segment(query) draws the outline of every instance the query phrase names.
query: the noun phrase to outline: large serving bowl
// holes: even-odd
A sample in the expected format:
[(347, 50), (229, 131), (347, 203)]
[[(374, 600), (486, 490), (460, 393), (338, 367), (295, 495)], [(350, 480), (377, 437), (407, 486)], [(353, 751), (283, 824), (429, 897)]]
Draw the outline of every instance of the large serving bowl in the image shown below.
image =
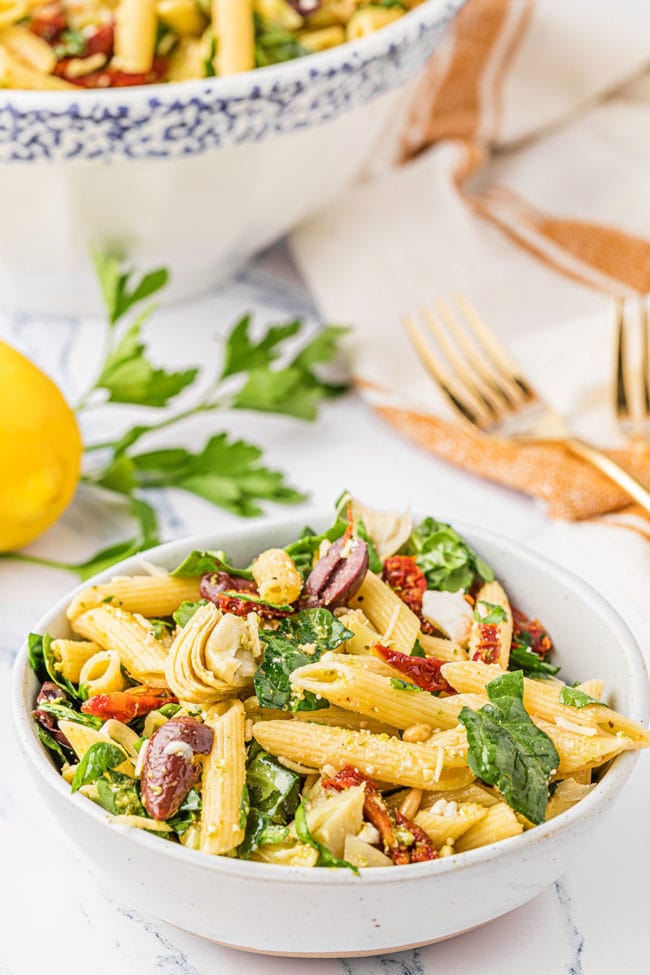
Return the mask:
[(108, 91), (0, 92), (0, 301), (28, 311), (63, 313), (97, 311), (100, 306), (88, 256), (89, 246), (120, 248), (141, 268), (163, 263), (173, 271), (172, 297), (181, 298), (206, 289), (256, 251), (275, 240), (302, 219), (325, 206), (363, 168), (387, 123), (404, 107), (410, 80), (419, 72), (463, 0), (429, 0), (388, 27), (355, 42), (294, 61), (230, 77)]
[[(545, 824), (506, 841), (433, 862), (400, 867), (366, 869), (357, 878), (348, 871), (277, 866), (204, 855), (131, 828), (111, 825), (105, 811), (78, 793), (73, 795), (50, 761), (37, 738), (31, 716), (38, 685), (23, 647), (14, 666), (13, 710), (21, 748), (42, 799), (42, 815), (52, 815), (71, 839), (135, 907), (181, 928), (229, 946), (270, 953), (331, 956), (379, 953), (432, 942), (473, 928), (518, 907), (552, 884), (581, 854), (591, 832), (619, 795), (636, 761), (636, 753), (623, 754), (613, 762), (596, 788), (579, 805)], [(505, 582), (515, 605), (539, 616), (554, 637), (566, 680), (601, 676), (613, 705), (636, 720), (648, 720), (648, 680), (641, 652), (625, 624), (603, 599), (577, 577), (522, 548), (520, 544), (468, 526), (462, 532)], [(147, 560), (171, 569), (193, 548), (225, 548), (235, 561), (246, 565), (261, 549), (285, 544), (300, 533), (305, 516), (267, 522), (163, 545), (145, 555)], [(69, 596), (36, 623), (34, 629), (60, 637), (69, 635), (65, 611)], [(89, 585), (143, 569), (137, 556), (96, 577)], [(332, 520), (326, 516), (311, 519), (314, 528), (321, 530)]]

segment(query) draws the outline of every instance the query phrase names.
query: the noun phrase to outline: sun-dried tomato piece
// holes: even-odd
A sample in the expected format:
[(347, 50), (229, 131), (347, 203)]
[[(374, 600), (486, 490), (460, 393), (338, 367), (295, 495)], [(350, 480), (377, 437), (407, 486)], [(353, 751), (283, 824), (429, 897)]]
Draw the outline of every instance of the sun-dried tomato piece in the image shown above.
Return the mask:
[(480, 661), (487, 664), (493, 664), (498, 658), (500, 651), (500, 645), (498, 628), (498, 624), (494, 623), (480, 623), (478, 627), (479, 635), (479, 639), (475, 651), (472, 656), (472, 660), (476, 661)]
[(55, 73), (66, 80), (79, 87), (90, 89), (117, 88), (155, 84), (162, 81), (167, 69), (167, 60), (163, 58), (155, 58), (152, 67), (147, 73), (127, 73), (114, 68), (105, 68), (80, 77), (68, 78), (65, 73), (66, 60), (59, 61), (55, 69)]
[(112, 56), (114, 45), (114, 28), (112, 22), (101, 26), (86, 38), (86, 54), (89, 56), (99, 53), (105, 54), (108, 57)]
[(29, 30), (47, 42), (51, 44), (55, 43), (63, 32), (67, 27), (67, 22), (61, 2), (54, 2), (42, 6), (31, 18), (28, 24)]
[(81, 711), (106, 720), (115, 719), (127, 723), (136, 718), (147, 714), (169, 703), (177, 703), (177, 699), (166, 689), (142, 685), (119, 692), (113, 692), (95, 695), (82, 704)]
[(444, 692), (450, 694), (456, 693), (442, 675), (441, 670), (444, 661), (431, 657), (414, 657), (377, 643), (374, 648), (378, 655), (388, 664), (408, 677), (410, 681), (425, 690), (432, 692)]
[[(530, 619), (525, 614), (513, 607), (512, 611), (513, 621), (513, 645), (520, 644), (543, 658), (553, 650), (552, 640), (538, 619)], [(522, 634), (527, 634), (530, 639), (522, 639)]]
[(427, 588), (427, 581), (424, 573), (417, 564), (414, 556), (394, 555), (385, 559), (382, 578), (411, 609), (417, 615), (421, 615), (423, 595)]
[[(340, 791), (355, 786), (364, 784), (364, 802), (363, 811), (365, 818), (375, 826), (380, 833), (386, 854), (398, 865), (436, 859), (438, 854), (431, 840), (423, 830), (404, 816), (397, 810), (393, 811), (389, 809), (373, 780), (352, 765), (346, 765), (333, 777), (322, 781), (323, 788), (332, 788)], [(413, 842), (408, 842), (403, 833), (410, 833)]]

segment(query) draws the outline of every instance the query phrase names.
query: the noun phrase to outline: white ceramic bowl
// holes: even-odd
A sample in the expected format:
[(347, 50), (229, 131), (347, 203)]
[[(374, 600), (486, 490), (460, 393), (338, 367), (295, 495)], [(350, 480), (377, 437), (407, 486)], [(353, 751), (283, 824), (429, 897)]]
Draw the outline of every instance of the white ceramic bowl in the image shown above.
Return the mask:
[[(135, 907), (188, 931), (226, 945), (259, 952), (312, 956), (374, 954), (433, 942), (473, 928), (518, 907), (550, 885), (582, 854), (585, 840), (620, 793), (637, 759), (633, 752), (615, 759), (595, 790), (569, 812), (530, 831), (497, 844), (434, 862), (396, 868), (367, 869), (357, 878), (348, 871), (283, 867), (209, 856), (161, 840), (132, 828), (110, 826), (103, 811), (80, 794), (72, 795), (37, 739), (30, 714), (38, 688), (23, 646), (14, 667), (13, 710), (21, 747), (42, 799), (44, 815), (53, 815), (71, 839)], [(480, 530), (457, 526), (504, 580), (515, 604), (544, 620), (555, 641), (565, 677), (570, 680), (598, 676), (604, 679), (611, 703), (634, 719), (648, 720), (648, 679), (641, 653), (626, 625), (607, 603), (579, 578), (522, 548), (520, 544)], [(263, 548), (285, 544), (300, 533), (304, 515), (168, 543), (146, 554), (146, 559), (171, 569), (191, 548), (225, 548), (233, 559), (244, 565)], [(36, 623), (35, 630), (63, 637), (69, 633), (64, 612), (69, 596)], [(113, 574), (138, 571), (138, 556), (96, 577), (91, 583), (108, 580)], [(332, 521), (325, 514), (310, 521), (317, 530)]]
[(352, 43), (294, 61), (230, 77), (127, 89), (75, 92), (0, 91), (0, 302), (33, 312), (75, 313), (99, 310), (98, 294), (88, 255), (89, 245), (122, 249), (140, 269), (164, 263), (173, 271), (171, 298), (182, 298), (206, 289), (256, 251), (274, 241), (303, 218), (325, 206), (365, 165), (384, 127), (403, 106), (408, 87), (438, 43), (448, 22), (465, 0), (429, 0), (388, 27)]

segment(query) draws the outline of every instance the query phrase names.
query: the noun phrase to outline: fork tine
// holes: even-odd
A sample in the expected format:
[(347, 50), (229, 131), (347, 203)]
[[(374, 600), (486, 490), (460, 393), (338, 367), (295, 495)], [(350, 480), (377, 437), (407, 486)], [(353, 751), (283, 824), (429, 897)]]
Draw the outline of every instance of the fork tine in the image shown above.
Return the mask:
[(615, 375), (615, 411), (619, 422), (629, 421), (632, 413), (627, 390), (627, 374), (628, 349), (624, 300), (620, 297), (616, 297), (614, 306), (615, 316), (615, 354), (616, 358)]
[(641, 338), (642, 346), (642, 367), (643, 405), (643, 410), (646, 420), (650, 419), (650, 315), (648, 307), (648, 299), (645, 295), (641, 300), (641, 320), (642, 334)]
[(441, 361), (434, 353), (424, 334), (411, 316), (404, 316), (403, 323), (407, 333), (421, 362), (435, 383), (454, 410), (464, 421), (481, 430), (485, 429), (489, 424), (492, 418), (481, 402), (471, 395), (469, 390), (459, 388), (453, 377), (445, 368)]
[(510, 357), (504, 347), (467, 299), (458, 294), (456, 302), (479, 345), (487, 355), (493, 366), (497, 368), (502, 381), (507, 383), (507, 388), (518, 404), (536, 398), (536, 394), (530, 384), (523, 378), (517, 365)]
[(470, 339), (467, 334), (466, 328), (445, 302), (439, 301), (437, 305), (439, 313), (460, 347), (461, 347), (473, 369), (480, 376), (488, 390), (492, 392), (492, 399), (496, 398), (499, 410), (515, 411), (521, 403), (521, 395), (518, 387), (514, 387), (514, 394), (510, 383), (501, 379), (494, 368), (487, 365), (485, 359), (478, 354), (477, 347)]
[(497, 420), (503, 408), (503, 404), (480, 374), (477, 374), (458, 352), (441, 323), (431, 309), (424, 307), (421, 310), (421, 314), (432, 334), (438, 343), (460, 382), (481, 400), (493, 420)]

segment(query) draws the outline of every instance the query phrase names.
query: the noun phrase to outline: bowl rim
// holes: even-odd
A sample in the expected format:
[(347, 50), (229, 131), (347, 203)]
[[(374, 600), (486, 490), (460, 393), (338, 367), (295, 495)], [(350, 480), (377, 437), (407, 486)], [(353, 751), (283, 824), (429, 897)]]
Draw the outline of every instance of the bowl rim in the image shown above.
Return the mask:
[[(111, 829), (131, 844), (196, 869), (264, 881), (307, 884), (391, 883), (426, 877), (432, 879), (509, 854), (522, 856), (536, 844), (546, 842), (561, 833), (569, 833), (603, 812), (608, 804), (618, 796), (639, 758), (639, 751), (628, 752), (616, 757), (595, 789), (573, 807), (555, 818), (517, 836), (436, 861), (409, 865), (407, 875), (390, 867), (368, 868), (356, 876), (347, 870), (284, 866), (217, 856), (212, 857), (178, 844), (161, 843), (161, 839), (136, 828), (112, 824), (107, 813), (79, 793), (71, 794), (69, 786), (52, 764), (35, 732), (30, 711), (22, 705), (25, 676), (30, 670), (25, 639), (12, 667), (11, 703), (14, 726), (22, 752), (45, 783), (82, 814)], [(550, 574), (570, 588), (576, 589), (616, 634), (619, 651), (625, 659), (631, 675), (631, 705), (628, 716), (647, 724), (650, 707), (650, 688), (645, 660), (635, 638), (622, 618), (592, 586), (573, 572), (537, 553), (515, 539), (456, 518), (452, 524), (464, 535), (499, 545), (542, 572)], [(299, 532), (305, 523), (331, 523), (332, 513), (323, 509), (308, 509), (299, 515), (264, 518), (249, 524), (194, 534), (170, 541), (123, 560), (75, 587), (40, 617), (34, 628), (34, 632), (45, 632), (53, 620), (63, 612), (74, 595), (89, 587), (109, 580), (116, 575), (129, 573), (144, 562), (172, 563), (194, 548), (221, 547), (251, 538), (259, 531), (282, 533)]]
[(358, 56), (364, 63), (387, 54), (406, 35), (424, 30), (436, 21), (444, 12), (448, 11), (447, 22), (467, 0), (427, 0), (408, 12), (404, 16), (380, 29), (356, 40), (300, 58), (228, 76), (120, 88), (59, 90), (3, 89), (0, 108), (10, 106), (25, 110), (63, 110), (79, 103), (86, 110), (92, 108), (108, 108), (141, 102), (154, 101), (158, 103), (179, 105), (207, 95), (217, 98), (236, 99), (251, 95), (258, 96), (271, 89), (281, 77), (283, 84), (299, 80), (303, 75), (310, 77), (330, 71), (335, 72), (340, 63)]

